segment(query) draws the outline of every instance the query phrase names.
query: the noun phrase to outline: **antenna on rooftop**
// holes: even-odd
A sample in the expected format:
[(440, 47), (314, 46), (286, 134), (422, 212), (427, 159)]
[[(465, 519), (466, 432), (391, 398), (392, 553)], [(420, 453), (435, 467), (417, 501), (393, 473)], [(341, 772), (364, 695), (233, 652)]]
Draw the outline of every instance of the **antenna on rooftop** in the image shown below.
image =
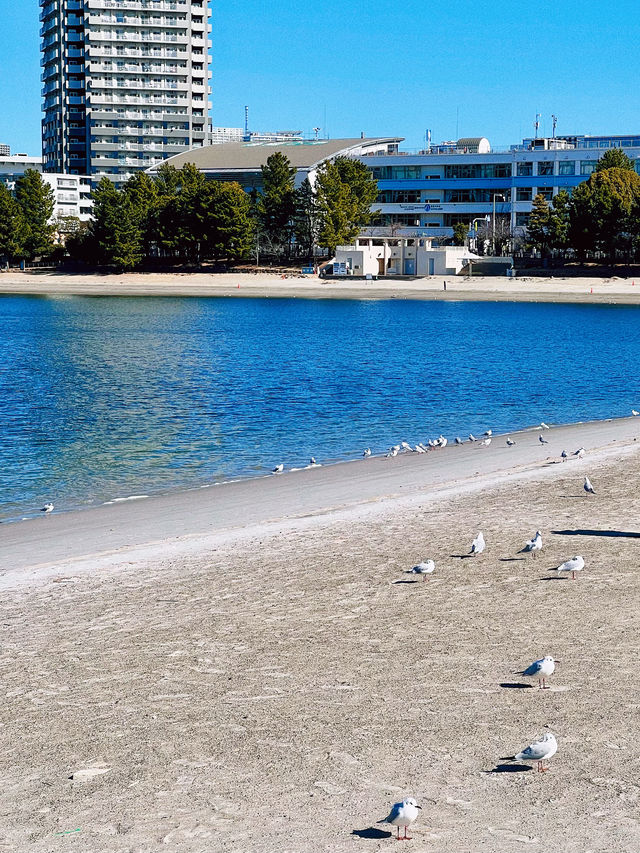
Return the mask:
[(540, 124), (539, 119), (541, 118), (541, 114), (537, 113), (536, 118), (534, 123), (535, 133), (535, 137), (537, 140), (538, 136), (539, 126)]
[(248, 105), (245, 105), (245, 137), (249, 137), (249, 109)]
[(552, 114), (552, 136), (554, 139), (556, 135), (557, 117), (555, 114)]

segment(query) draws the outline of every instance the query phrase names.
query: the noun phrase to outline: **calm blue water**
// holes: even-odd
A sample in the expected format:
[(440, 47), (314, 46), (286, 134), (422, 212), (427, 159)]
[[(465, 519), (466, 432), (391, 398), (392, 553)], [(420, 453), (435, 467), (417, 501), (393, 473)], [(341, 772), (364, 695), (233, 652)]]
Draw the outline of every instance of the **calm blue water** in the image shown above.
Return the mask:
[(513, 430), (540, 422), (565, 422), (625, 415), (640, 404), (638, 373), (640, 358), (639, 309), (629, 307), (446, 302), (140, 298), (46, 298), (0, 297), (0, 519), (30, 514), (50, 498), (61, 509), (94, 504), (120, 497), (194, 486), (232, 478), (263, 475), (281, 461), (287, 466), (306, 464), (311, 454), (324, 461), (359, 457), (365, 446), (381, 452), (394, 442), (485, 430)]

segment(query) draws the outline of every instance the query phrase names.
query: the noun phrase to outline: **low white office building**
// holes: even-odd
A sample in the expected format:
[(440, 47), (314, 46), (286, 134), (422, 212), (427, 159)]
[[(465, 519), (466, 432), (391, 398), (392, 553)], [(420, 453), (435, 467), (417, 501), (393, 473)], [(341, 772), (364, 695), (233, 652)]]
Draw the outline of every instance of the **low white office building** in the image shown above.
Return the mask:
[(85, 222), (90, 219), (92, 208), (91, 189), (88, 176), (51, 173), (42, 173), (42, 158), (19, 154), (8, 156), (0, 156), (0, 182), (4, 183), (10, 191), (14, 192), (17, 179), (23, 176), (28, 169), (32, 169), (40, 173), (43, 180), (51, 186), (54, 194), (54, 208), (53, 219), (73, 216)]

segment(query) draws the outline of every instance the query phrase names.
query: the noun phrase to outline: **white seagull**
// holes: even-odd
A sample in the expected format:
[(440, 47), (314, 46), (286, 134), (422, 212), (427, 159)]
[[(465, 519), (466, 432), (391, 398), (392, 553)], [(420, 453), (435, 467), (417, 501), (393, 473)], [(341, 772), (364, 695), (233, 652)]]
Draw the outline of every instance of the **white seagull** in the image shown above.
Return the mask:
[(398, 456), (398, 450), (396, 447), (392, 447), (388, 453), (386, 455), (387, 458), (394, 457)]
[(572, 579), (575, 580), (575, 572), (583, 570), (585, 563), (583, 556), (574, 556), (555, 569), (559, 572), (572, 572)]
[(54, 504), (50, 502), (48, 502), (42, 507), (40, 511), (46, 514), (50, 514), (53, 510), (54, 508)]
[(413, 448), (406, 441), (402, 441), (401, 444), (401, 448), (405, 450), (406, 451), (413, 451)]
[(515, 446), (516, 444), (516, 442), (512, 439), (509, 437), (507, 437), (506, 442), (507, 446)]
[(460, 445), (464, 442), (462, 440), (458, 435), (455, 439), (455, 443), (456, 445)]
[(415, 452), (424, 454), (426, 452), (425, 450), (419, 442), (415, 447)]
[(545, 444), (550, 443), (541, 435), (539, 435), (539, 441), (541, 444)]
[(364, 458), (367, 458), (371, 456), (371, 450), (370, 448), (366, 448), (362, 454)]
[(534, 557), (537, 552), (538, 552), (542, 549), (543, 543), (541, 533), (538, 529), (535, 534), (533, 538), (527, 542), (523, 548), (519, 553), (533, 553)]
[(640, 412), (639, 412), (634, 409), (632, 409), (632, 414), (633, 416), (637, 416), (640, 415)]
[(484, 436), (490, 437), (491, 435), (492, 437), (492, 430), (488, 430), (484, 432)]
[(563, 450), (561, 454), (561, 459), (563, 463), (568, 457), (566, 450)]
[(555, 736), (550, 732), (547, 732), (539, 739), (514, 756), (510, 756), (500, 760), (537, 762), (537, 768), (539, 772), (545, 772), (548, 768), (544, 766), (544, 762), (554, 756), (557, 752), (558, 746)]
[(545, 429), (550, 429), (550, 428), (546, 423), (542, 422), (541, 421), (540, 428)]
[(273, 469), (272, 468), (272, 473), (275, 474), (282, 473), (284, 469), (284, 465), (282, 463), (278, 465)]
[(438, 440), (437, 441), (439, 446), (442, 448), (446, 447), (448, 440), (441, 434)]
[[(413, 798), (406, 798), (402, 801), (393, 805), (389, 814), (386, 818), (382, 819), (377, 823), (385, 823), (397, 826), (397, 840), (411, 840), (407, 833), (407, 828), (418, 818), (418, 812), (421, 808)], [(404, 827), (404, 835), (402, 839), (400, 836), (400, 827)]]
[(532, 664), (522, 671), (517, 671), (517, 674), (533, 678), (537, 678), (539, 689), (549, 689), (546, 683), (546, 678), (554, 674), (556, 661), (552, 656), (545, 656), (544, 658), (536, 660)]
[(475, 442), (476, 440), (475, 436), (473, 434), (469, 434), (468, 439), (471, 442)]
[(585, 451), (586, 452), (584, 447), (580, 447), (579, 449), (575, 451), (572, 455), (577, 456), (575, 457), (581, 458), (585, 455)]
[(477, 536), (472, 543), (470, 554), (475, 555), (479, 554), (483, 552), (486, 544), (482, 532), (480, 531)]
[(491, 443), (492, 439), (489, 437), (490, 438), (486, 438), (480, 443), (484, 446), (489, 446)]
[(423, 576), (423, 581), (426, 581), (428, 579), (428, 575), (432, 573), (435, 569), (435, 563), (432, 559), (428, 559), (422, 562), (421, 562), (408, 571), (407, 569), (407, 573), (411, 573), (421, 575)]
[(584, 484), (583, 488), (587, 494), (596, 494), (594, 489), (588, 477), (585, 476), (584, 480)]

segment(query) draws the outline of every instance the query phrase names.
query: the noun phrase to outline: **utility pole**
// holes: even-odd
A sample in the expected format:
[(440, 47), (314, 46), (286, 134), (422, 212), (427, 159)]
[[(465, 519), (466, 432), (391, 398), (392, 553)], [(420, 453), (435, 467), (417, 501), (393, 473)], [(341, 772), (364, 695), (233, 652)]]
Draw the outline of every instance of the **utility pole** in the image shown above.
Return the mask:
[(557, 117), (555, 114), (552, 114), (552, 136), (555, 140), (556, 135)]
[(536, 113), (536, 119), (534, 123), (535, 133), (535, 139), (539, 138), (538, 137), (539, 125), (540, 124), (539, 119), (541, 118), (541, 114)]

